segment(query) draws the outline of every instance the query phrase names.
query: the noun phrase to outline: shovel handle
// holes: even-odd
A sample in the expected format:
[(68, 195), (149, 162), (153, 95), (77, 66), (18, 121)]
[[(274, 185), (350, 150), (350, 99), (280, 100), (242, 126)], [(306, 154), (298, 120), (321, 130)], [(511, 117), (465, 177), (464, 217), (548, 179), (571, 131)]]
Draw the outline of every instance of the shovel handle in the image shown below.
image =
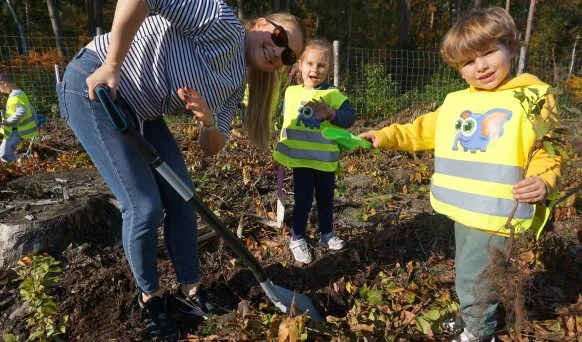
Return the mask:
[(133, 149), (153, 167), (189, 205), (191, 205), (197, 212), (213, 229), (238, 256), (244, 261), (254, 274), (260, 284), (268, 280), (268, 276), (258, 261), (233, 232), (228, 229), (208, 207), (204, 204), (200, 198), (161, 158), (158, 152), (137, 130), (131, 122), (127, 122), (123, 114), (111, 98), (106, 88), (102, 87), (98, 87), (96, 91), (98, 98), (116, 130), (120, 131), (125, 140), (131, 145)]
[(283, 166), (279, 164), (277, 168), (277, 194), (280, 199), (282, 196), (283, 177)]

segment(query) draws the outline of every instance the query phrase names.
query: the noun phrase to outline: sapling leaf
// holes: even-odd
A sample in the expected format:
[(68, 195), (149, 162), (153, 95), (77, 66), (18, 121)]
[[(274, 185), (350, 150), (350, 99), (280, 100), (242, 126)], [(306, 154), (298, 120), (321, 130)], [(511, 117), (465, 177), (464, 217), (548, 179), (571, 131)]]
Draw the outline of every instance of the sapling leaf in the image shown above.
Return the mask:
[(542, 143), (544, 148), (550, 157), (554, 157), (555, 155), (554, 147), (551, 142), (547, 141), (543, 141)]

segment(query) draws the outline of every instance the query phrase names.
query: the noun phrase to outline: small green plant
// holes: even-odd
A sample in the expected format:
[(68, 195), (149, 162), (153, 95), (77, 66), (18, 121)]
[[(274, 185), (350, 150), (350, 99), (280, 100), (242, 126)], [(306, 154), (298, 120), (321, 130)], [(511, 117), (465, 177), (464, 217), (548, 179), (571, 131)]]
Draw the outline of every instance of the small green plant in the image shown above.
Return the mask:
[[(31, 315), (27, 320), (26, 327), (31, 330), (27, 341), (63, 341), (59, 336), (65, 333), (68, 316), (66, 315), (58, 320), (58, 306), (53, 297), (49, 292), (50, 288), (56, 285), (61, 278), (57, 275), (61, 273), (60, 262), (48, 255), (36, 255), (33, 253), (21, 259), (17, 264), (15, 270), (19, 276), (15, 281), (22, 281), (19, 286), (20, 292), (20, 296), (27, 305), (27, 310)], [(9, 334), (4, 334), (3, 338), (5, 342), (20, 341), (19, 337)]]
[[(527, 93), (525, 86), (514, 92), (514, 97), (518, 100), (528, 119), (532, 124), (535, 135), (535, 141), (528, 154), (524, 168), (524, 174), (527, 174), (530, 163), (536, 153), (543, 149), (552, 157), (556, 154), (567, 158), (567, 154), (559, 137), (562, 134), (566, 133), (565, 129), (558, 127), (558, 112), (554, 103), (546, 103), (547, 95), (557, 95), (561, 92), (553, 88), (548, 88), (547, 93), (541, 94), (536, 88), (530, 87)], [(513, 247), (515, 228), (512, 222), (519, 203), (515, 201), (513, 208), (505, 224), (505, 228), (510, 231), (510, 236), (506, 252), (506, 263), (508, 263), (513, 253)], [(548, 110), (547, 115), (544, 115), (544, 109)]]

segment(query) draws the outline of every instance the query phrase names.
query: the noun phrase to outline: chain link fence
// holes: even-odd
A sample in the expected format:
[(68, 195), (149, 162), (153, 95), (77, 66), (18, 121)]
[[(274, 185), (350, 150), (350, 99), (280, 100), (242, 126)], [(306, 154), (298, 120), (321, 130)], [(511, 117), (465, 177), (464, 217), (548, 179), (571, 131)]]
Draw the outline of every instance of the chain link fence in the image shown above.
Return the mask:
[[(385, 50), (358, 48), (348, 48), (341, 52), (340, 60), (345, 61), (341, 67), (339, 87), (346, 93), (361, 119), (385, 119), (404, 110), (412, 110), (418, 114), (435, 109), (450, 92), (466, 88), (467, 84), (454, 69), (443, 62), (438, 52), (416, 51)], [(582, 76), (582, 57), (559, 65), (555, 63), (548, 57), (530, 57), (526, 71), (535, 75), (545, 82), (565, 91), (559, 98), (561, 108), (574, 108), (578, 111), (562, 110), (562, 118), (575, 119), (582, 119), (582, 115), (578, 112), (582, 109), (582, 104), (576, 101), (573, 93), (565, 85), (572, 76)]]
[[(444, 63), (437, 52), (368, 49), (362, 48), (349, 48), (341, 50), (340, 61), (340, 87), (354, 106), (360, 119), (375, 120), (385, 119), (404, 110), (411, 110), (420, 113), (435, 109), (449, 92), (461, 89), (467, 86), (458, 73)], [(79, 49), (88, 43), (87, 38), (62, 38), (64, 55), (59, 55), (56, 50), (54, 38), (28, 38), (29, 51), (27, 57), (21, 54), (19, 37), (0, 35), (0, 71), (11, 74), (16, 83), (26, 92), (39, 113), (45, 113), (52, 117), (58, 116), (58, 103), (55, 87), (56, 78), (54, 65), (58, 64), (61, 75), (67, 63)], [(576, 106), (573, 94), (564, 87), (572, 68), (572, 75), (582, 76), (582, 57), (557, 65), (549, 58), (531, 58), (529, 61), (527, 70), (550, 84), (566, 90), (560, 98), (560, 103), (564, 108)], [(563, 118), (582, 119), (582, 115), (572, 112), (564, 111)], [(6, 100), (5, 95), (0, 95), (2, 101)]]

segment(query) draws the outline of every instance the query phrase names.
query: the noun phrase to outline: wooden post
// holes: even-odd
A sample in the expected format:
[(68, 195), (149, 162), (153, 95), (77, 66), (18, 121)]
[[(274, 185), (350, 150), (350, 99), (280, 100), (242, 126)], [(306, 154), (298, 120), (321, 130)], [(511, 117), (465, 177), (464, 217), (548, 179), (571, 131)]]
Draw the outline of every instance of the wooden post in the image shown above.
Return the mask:
[(339, 87), (340, 79), (339, 73), (340, 73), (339, 42), (338, 40), (334, 40), (333, 43), (333, 47), (334, 53), (333, 51), (334, 57), (333, 56), (334, 64), (334, 78), (333, 82), (335, 87)]

